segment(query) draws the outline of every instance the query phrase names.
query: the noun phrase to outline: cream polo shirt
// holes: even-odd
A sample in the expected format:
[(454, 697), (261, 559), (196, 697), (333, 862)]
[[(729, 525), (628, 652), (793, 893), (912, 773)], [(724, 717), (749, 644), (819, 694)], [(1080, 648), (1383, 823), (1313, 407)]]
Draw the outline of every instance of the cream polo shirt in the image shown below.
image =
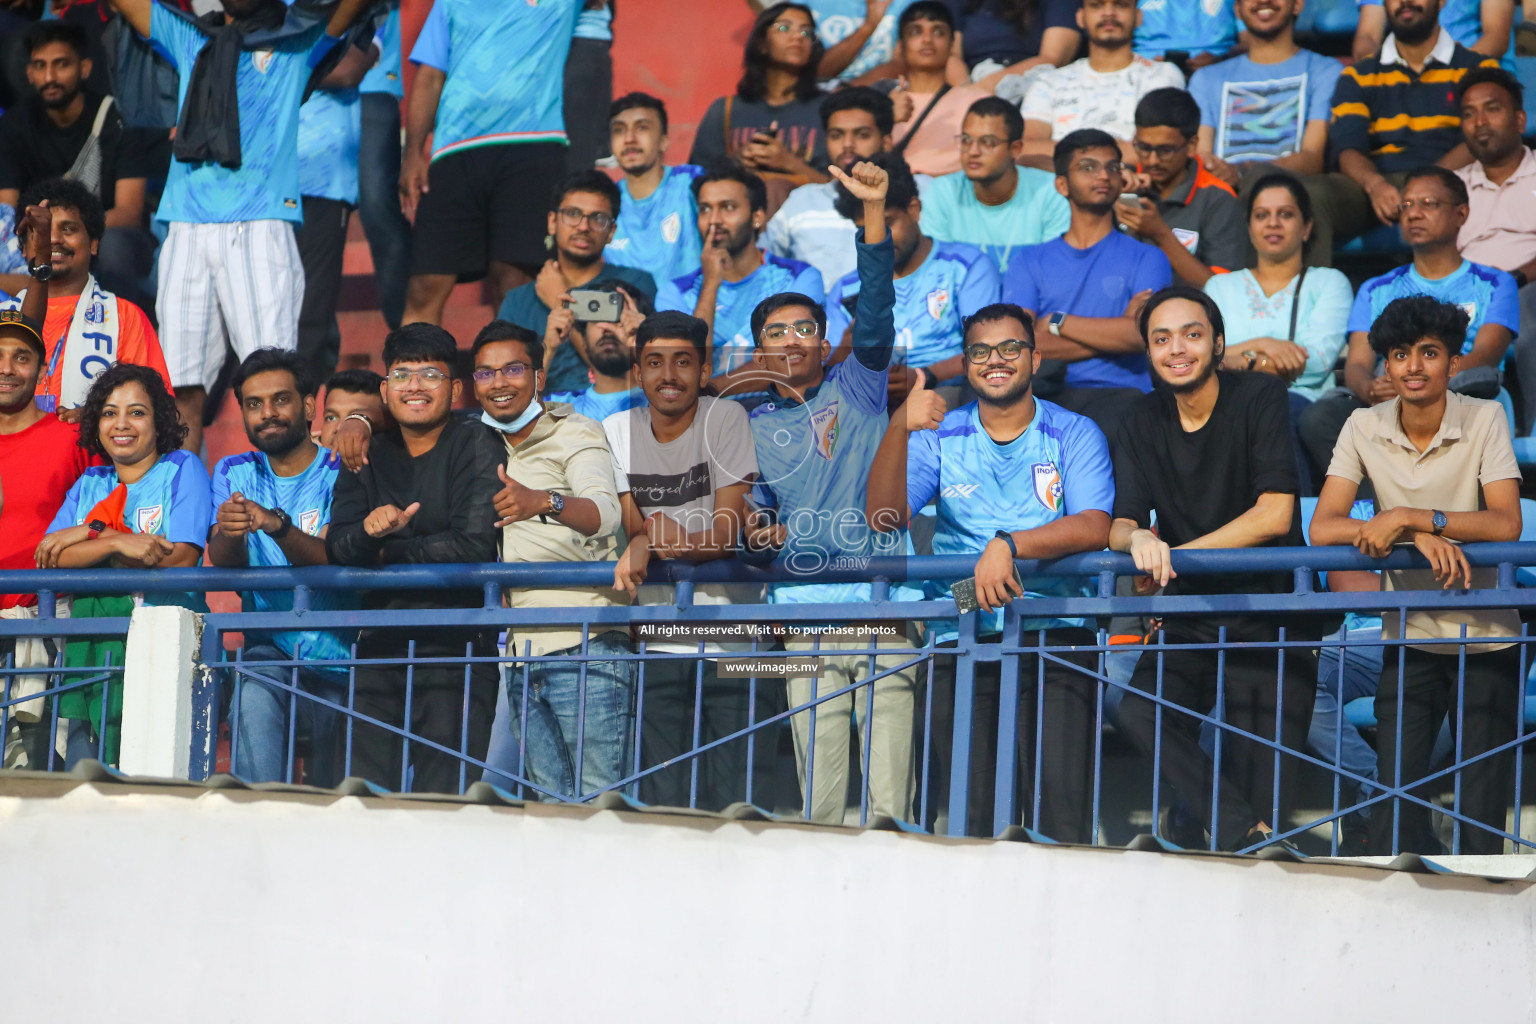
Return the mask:
[[(1483, 510), (1482, 486), (1495, 481), (1520, 478), (1505, 414), (1498, 402), (1469, 398), (1449, 391), (1442, 425), (1423, 453), (1418, 452), (1407, 437), (1399, 420), (1400, 398), (1352, 413), (1339, 436), (1327, 474), (1359, 483), (1364, 476), (1372, 480), (1378, 510), (1405, 507), (1461, 512)], [(1408, 612), (1406, 639), (1460, 637), (1463, 621), (1469, 637), (1518, 637), (1522, 625), (1515, 611), (1492, 609), (1445, 610)], [(1440, 590), (1431, 570), (1393, 570), (1382, 574), (1384, 590)], [(1491, 589), (1497, 586), (1497, 569), (1489, 567), (1472, 569), (1472, 588)], [(1384, 638), (1399, 639), (1397, 612), (1383, 613)], [(1482, 653), (1510, 646), (1502, 643), (1467, 644), (1467, 653)], [(1432, 653), (1456, 655), (1456, 647), (1440, 645), (1421, 648)]]
[[(502, 555), (503, 562), (615, 562), (619, 548), (620, 510), (607, 440), (600, 424), (576, 413), (568, 403), (548, 402), (527, 439), (515, 447), (505, 440), (508, 475), (526, 487), (588, 499), (598, 506), (601, 527), (591, 538), (551, 518), (545, 522), (536, 517), (503, 528)], [(609, 585), (552, 589), (508, 588), (506, 601), (511, 608), (627, 606), (629, 596), (614, 591)], [(535, 656), (580, 646), (582, 636), (579, 626), (520, 626), (509, 630), (509, 650), (520, 656), (527, 642)], [(591, 637), (603, 631), (627, 632), (627, 624), (616, 624), (592, 629)]]
[(1458, 236), (1458, 246), (1467, 260), (1510, 272), (1536, 258), (1536, 155), (1526, 148), (1522, 161), (1513, 174), (1500, 185), (1494, 185), (1487, 177), (1481, 164), (1475, 162), (1455, 172), (1463, 179), (1469, 193), (1469, 215)]

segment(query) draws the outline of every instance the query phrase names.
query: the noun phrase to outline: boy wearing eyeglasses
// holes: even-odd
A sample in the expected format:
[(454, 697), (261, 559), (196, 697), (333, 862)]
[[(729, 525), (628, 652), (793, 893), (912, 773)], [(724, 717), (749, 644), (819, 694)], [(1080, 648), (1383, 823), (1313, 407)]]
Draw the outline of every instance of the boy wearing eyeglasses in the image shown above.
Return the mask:
[[(1016, 571), (1015, 558), (1052, 558), (1104, 548), (1108, 541), (1115, 490), (1109, 449), (1103, 433), (1088, 419), (1032, 395), (1033, 372), (1041, 365), (1031, 316), (1015, 304), (996, 302), (966, 319), (963, 352), (967, 382), (978, 400), (949, 412), (938, 393), (918, 387), (892, 418), (870, 469), (867, 515), (878, 530), (898, 530), (931, 502), (937, 508), (934, 555), (979, 555), (975, 571), (976, 599), (982, 611), (977, 638), (994, 643), (1001, 639), (1003, 607), (1019, 597), (1083, 596), (1087, 583), (1077, 578), (1030, 578), (1026, 589)], [(1041, 807), (1038, 819), (1027, 810), (1011, 816), (1059, 841), (1088, 842), (1091, 837), (1089, 790), (1096, 686), (1096, 653), (1061, 655), (1081, 672), (1050, 658), (1045, 665), (1045, 705), (1036, 707), (1039, 654), (1020, 655), (1015, 808), (1032, 805), (1037, 714), (1044, 716), (1040, 762)], [(977, 666), (967, 832), (991, 836), (1000, 673), (997, 661)], [(935, 664), (934, 770), (947, 777), (953, 705), (954, 658), (946, 658)], [(1023, 644), (1033, 644), (1042, 629), (1050, 646), (1094, 644), (1094, 635), (1085, 619), (1053, 617), (1023, 619)], [(937, 645), (954, 647), (959, 634), (956, 620), (929, 622)], [(932, 596), (942, 599), (954, 596), (947, 583)], [(948, 786), (940, 782), (933, 791), (942, 797)]]
[[(338, 473), (325, 550), (330, 564), (363, 567), (491, 562), (497, 559), (496, 499), (503, 453), (495, 435), (480, 424), (451, 414), (463, 384), (450, 376), (458, 345), (441, 327), (418, 321), (389, 333), (382, 352), (387, 369), (381, 395), (395, 427), (373, 433), (360, 471)], [(467, 644), (475, 657), (496, 657), (495, 634), (478, 627), (406, 628), (397, 622), (359, 632), (357, 656), (384, 661), (355, 670), (355, 709), (362, 714), (478, 760), (485, 756), (498, 677), (492, 661), (470, 667), (467, 710), (464, 664), (420, 664), (423, 658), (464, 658)], [(353, 724), (350, 773), (392, 790), (405, 788), (402, 736), (358, 720)], [(365, 607), (395, 611), (483, 607), (484, 595), (478, 587), (464, 589), (390, 590), (365, 594)], [(460, 760), (417, 741), (409, 744), (414, 779), (409, 788), (418, 792), (460, 792)], [(347, 423), (368, 426), (361, 413)]]

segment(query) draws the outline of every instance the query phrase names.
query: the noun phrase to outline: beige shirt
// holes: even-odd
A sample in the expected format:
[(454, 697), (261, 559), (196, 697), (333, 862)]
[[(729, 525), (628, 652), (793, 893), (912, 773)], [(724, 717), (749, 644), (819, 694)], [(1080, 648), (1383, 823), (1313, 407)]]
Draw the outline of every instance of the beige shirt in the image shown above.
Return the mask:
[[(1358, 482), (1368, 476), (1375, 490), (1378, 511), (1399, 507), (1459, 512), (1483, 510), (1482, 486), (1499, 480), (1521, 478), (1511, 444), (1506, 415), (1498, 402), (1469, 398), (1450, 391), (1441, 427), (1422, 454), (1415, 449), (1400, 424), (1398, 399), (1352, 413), (1339, 436), (1327, 474)], [(1515, 611), (1491, 609), (1445, 610), (1408, 612), (1406, 639), (1460, 637), (1463, 621), (1469, 637), (1518, 637), (1522, 625)], [(1429, 570), (1393, 570), (1382, 574), (1384, 590), (1438, 590), (1442, 588)], [(1490, 567), (1472, 570), (1473, 589), (1496, 589), (1497, 569)], [(1399, 639), (1397, 612), (1383, 613), (1385, 639)], [(1508, 643), (1467, 644), (1468, 654), (1503, 649)], [(1433, 653), (1456, 655), (1456, 647), (1437, 645), (1422, 648)]]
[(1522, 161), (1513, 174), (1500, 185), (1494, 185), (1487, 177), (1481, 164), (1476, 162), (1456, 171), (1466, 184), (1469, 193), (1470, 209), (1468, 219), (1458, 234), (1458, 246), (1467, 260), (1510, 272), (1536, 258), (1536, 155), (1526, 148)]
[[(550, 517), (546, 522), (538, 517), (509, 525), (503, 529), (502, 558), (503, 562), (615, 562), (620, 546), (620, 511), (609, 449), (600, 423), (575, 413), (569, 403), (547, 402), (529, 437), (516, 447), (507, 442), (507, 474), (524, 486), (592, 500), (600, 512), (600, 529), (590, 538)], [(599, 586), (552, 589), (515, 588), (507, 590), (507, 604), (514, 608), (627, 606), (629, 597), (612, 589), (611, 583)], [(509, 631), (509, 650), (521, 656), (527, 643), (535, 656), (576, 647), (583, 641), (580, 626), (520, 626)], [(627, 625), (594, 626), (591, 636), (604, 631), (627, 631)]]

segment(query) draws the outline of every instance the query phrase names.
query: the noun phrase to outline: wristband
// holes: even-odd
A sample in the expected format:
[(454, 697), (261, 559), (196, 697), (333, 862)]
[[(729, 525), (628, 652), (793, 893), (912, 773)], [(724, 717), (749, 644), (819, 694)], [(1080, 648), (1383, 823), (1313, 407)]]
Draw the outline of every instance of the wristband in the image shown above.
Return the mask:
[(1007, 545), (1013, 558), (1018, 558), (1018, 553), (1016, 545), (1010, 532), (1001, 529), (995, 532), (995, 538), (1003, 540)]

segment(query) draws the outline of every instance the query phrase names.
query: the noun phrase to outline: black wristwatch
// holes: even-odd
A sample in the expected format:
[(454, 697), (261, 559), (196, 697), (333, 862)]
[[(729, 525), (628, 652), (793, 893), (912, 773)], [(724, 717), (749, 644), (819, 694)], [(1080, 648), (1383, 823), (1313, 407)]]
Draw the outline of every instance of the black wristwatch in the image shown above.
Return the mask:
[(1518, 287), (1523, 288), (1528, 282), (1527, 276), (1522, 269), (1516, 268), (1511, 274), (1515, 281)]
[(29, 275), (39, 282), (48, 282), (52, 277), (54, 272), (51, 262), (44, 262), (36, 265), (28, 265), (28, 271)]
[(995, 534), (995, 538), (1003, 540), (1009, 548), (1012, 556), (1015, 560), (1018, 556), (1016, 544), (1010, 532), (1009, 531), (998, 529)]
[(283, 510), (279, 508), (272, 511), (279, 521), (279, 525), (277, 529), (269, 533), (270, 537), (275, 540), (281, 540), (287, 535), (292, 525), (290, 516)]

